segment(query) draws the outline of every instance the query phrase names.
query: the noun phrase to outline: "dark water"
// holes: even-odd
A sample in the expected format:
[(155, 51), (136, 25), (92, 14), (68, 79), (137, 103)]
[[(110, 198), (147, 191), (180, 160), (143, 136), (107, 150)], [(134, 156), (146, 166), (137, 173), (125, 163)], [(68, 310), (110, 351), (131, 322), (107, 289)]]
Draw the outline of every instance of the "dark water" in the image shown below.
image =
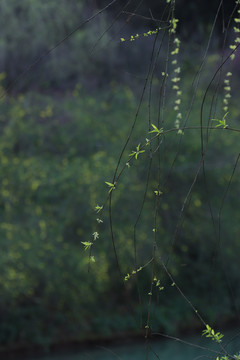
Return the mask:
[[(158, 359), (165, 360), (171, 360), (216, 359), (220, 350), (219, 346), (211, 341), (201, 336), (201, 332), (199, 335), (181, 337), (180, 341), (160, 338), (153, 341), (147, 346), (144, 338), (142, 342), (131, 342), (116, 346), (107, 346), (103, 347), (97, 346), (93, 346), (88, 349), (72, 352), (45, 356), (41, 357), (33, 357), (28, 360), (154, 360)], [(233, 355), (240, 351), (240, 328), (233, 331), (226, 331), (222, 344), (229, 354)]]

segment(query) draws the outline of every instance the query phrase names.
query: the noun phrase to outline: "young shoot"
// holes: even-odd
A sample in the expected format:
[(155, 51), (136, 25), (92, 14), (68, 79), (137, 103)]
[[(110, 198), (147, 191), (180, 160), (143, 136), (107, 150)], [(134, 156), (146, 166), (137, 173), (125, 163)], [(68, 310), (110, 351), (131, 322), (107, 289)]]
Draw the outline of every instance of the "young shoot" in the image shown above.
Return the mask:
[(202, 335), (206, 336), (206, 337), (210, 338), (214, 341), (218, 343), (221, 343), (222, 339), (225, 336), (219, 332), (216, 333), (209, 325), (206, 325), (206, 329), (202, 331)]
[(86, 251), (90, 249), (93, 244), (92, 242), (81, 242), (84, 246), (84, 250)]
[(134, 156), (135, 158), (136, 159), (137, 159), (139, 154), (143, 153), (146, 151), (144, 150), (140, 150), (140, 145), (142, 144), (138, 144), (137, 148), (136, 146), (136, 151), (134, 151), (128, 155), (131, 156), (129, 157)]
[(163, 192), (159, 190), (155, 190), (154, 192), (156, 196), (160, 196), (164, 193)]
[(158, 136), (163, 133), (163, 128), (159, 129), (153, 124), (151, 124), (153, 128), (154, 129), (149, 132), (150, 133), (156, 133), (157, 137)]
[(109, 188), (109, 193), (111, 193), (116, 187), (116, 183), (114, 183), (114, 184), (109, 182), (105, 182), (105, 183), (110, 189)]
[(92, 235), (93, 236), (93, 240), (96, 241), (99, 237), (99, 233), (95, 231)]
[(96, 205), (95, 210), (98, 214), (103, 208), (103, 206)]
[(228, 127), (228, 125), (226, 123), (226, 117), (228, 113), (228, 112), (223, 116), (222, 120), (218, 119), (212, 119), (212, 121), (216, 121), (219, 123), (215, 126), (218, 127), (223, 126), (224, 129), (227, 129)]

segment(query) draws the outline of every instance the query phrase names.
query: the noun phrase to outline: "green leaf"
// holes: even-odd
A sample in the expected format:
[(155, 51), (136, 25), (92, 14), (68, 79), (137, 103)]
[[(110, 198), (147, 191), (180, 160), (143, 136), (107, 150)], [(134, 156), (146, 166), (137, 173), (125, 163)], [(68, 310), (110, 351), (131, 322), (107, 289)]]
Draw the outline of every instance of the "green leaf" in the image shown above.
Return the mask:
[(212, 121), (216, 121), (218, 122), (218, 126), (217, 124), (216, 127), (223, 126), (223, 128), (226, 128), (224, 129), (228, 128), (228, 125), (226, 123), (226, 116), (228, 115), (228, 111), (223, 117), (222, 120), (218, 119), (212, 119)]
[(218, 343), (219, 343), (223, 340), (220, 340), (225, 336), (219, 332), (215, 333), (214, 329), (213, 329), (208, 325), (206, 325), (206, 329), (202, 331), (202, 334), (207, 337), (212, 339), (214, 341)]
[(99, 237), (99, 233), (97, 232), (95, 232), (92, 234), (93, 236), (94, 241), (98, 239)]
[(159, 129), (153, 124), (151, 124), (153, 128), (153, 130), (148, 133), (157, 133), (155, 134), (159, 135), (163, 132), (163, 128)]
[(95, 207), (95, 210), (98, 214), (103, 208), (103, 206), (96, 205), (98, 206)]
[(114, 187), (114, 184), (109, 182), (104, 182), (110, 187)]
[(91, 242), (80, 242), (84, 245), (84, 249), (85, 251), (89, 249), (91, 248), (89, 247), (91, 247), (93, 243)]
[(115, 184), (108, 182), (106, 182), (104, 183), (110, 187), (109, 194), (113, 189), (114, 191), (115, 187), (116, 183), (113, 183)]
[(138, 144), (137, 148), (136, 146), (136, 151), (134, 151), (128, 155), (130, 156), (134, 156), (136, 160), (138, 157), (138, 155), (145, 152), (145, 150), (140, 150), (140, 145), (142, 144)]

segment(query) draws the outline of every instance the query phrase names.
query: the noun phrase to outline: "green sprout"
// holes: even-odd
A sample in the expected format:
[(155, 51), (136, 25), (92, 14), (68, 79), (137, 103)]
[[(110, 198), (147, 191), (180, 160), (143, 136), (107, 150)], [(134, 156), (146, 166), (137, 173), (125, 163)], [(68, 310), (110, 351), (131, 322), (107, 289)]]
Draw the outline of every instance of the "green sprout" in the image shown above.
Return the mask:
[(97, 232), (95, 232), (91, 235), (93, 236), (93, 240), (96, 241), (99, 237), (99, 233)]
[(145, 150), (140, 150), (140, 144), (138, 144), (137, 148), (136, 146), (136, 151), (134, 151), (130, 154), (128, 155), (130, 156), (134, 156), (136, 160), (138, 157), (138, 155), (145, 152)]
[(163, 130), (163, 128), (159, 129), (153, 124), (151, 124), (153, 128), (153, 130), (148, 133), (156, 133), (158, 135), (162, 134)]
[(110, 190), (109, 188), (109, 193), (113, 191), (115, 189), (116, 185), (116, 183), (105, 182), (106, 185), (109, 186)]
[(223, 126), (224, 129), (228, 128), (228, 125), (226, 123), (226, 117), (228, 113), (228, 112), (223, 116), (222, 120), (218, 119), (212, 119), (212, 121), (217, 121), (218, 123), (216, 126), (216, 127)]
[(86, 251), (91, 248), (91, 246), (94, 244), (91, 242), (81, 242), (84, 246), (84, 250)]
[(202, 331), (202, 334), (207, 337), (212, 339), (214, 341), (218, 343), (221, 343), (222, 339), (225, 336), (219, 332), (216, 333), (209, 325), (206, 325), (206, 329)]
[(131, 42), (141, 37), (146, 37), (150, 36), (155, 35), (163, 28), (159, 27), (154, 30), (149, 30), (149, 31), (139, 35), (137, 32), (135, 35), (131, 35), (128, 39), (121, 37), (123, 38), (120, 38), (121, 43), (122, 42), (129, 41)]
[(160, 196), (164, 193), (163, 192), (159, 190), (155, 190), (154, 192), (156, 196)]
[(98, 214), (103, 208), (103, 206), (96, 205), (98, 206), (95, 207), (95, 210)]

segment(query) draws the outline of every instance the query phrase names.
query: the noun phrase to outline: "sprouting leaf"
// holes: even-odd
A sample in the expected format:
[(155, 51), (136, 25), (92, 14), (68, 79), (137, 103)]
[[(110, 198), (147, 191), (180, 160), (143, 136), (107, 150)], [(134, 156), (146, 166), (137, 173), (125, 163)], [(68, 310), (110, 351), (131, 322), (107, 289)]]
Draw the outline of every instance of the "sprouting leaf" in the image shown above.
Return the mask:
[(176, 83), (180, 81), (180, 77), (175, 77), (170, 80), (174, 83)]
[(114, 184), (109, 182), (104, 182), (110, 187), (114, 187)]
[(95, 210), (98, 214), (103, 208), (103, 206), (96, 205), (98, 206), (95, 207)]
[(212, 121), (217, 121), (218, 123), (216, 126), (216, 127), (223, 126), (224, 129), (228, 128), (228, 125), (226, 123), (226, 117), (228, 113), (228, 112), (223, 116), (222, 120), (218, 119), (212, 119)]
[(156, 196), (160, 196), (164, 193), (163, 192), (159, 190), (155, 190), (154, 192)]
[(91, 247), (93, 243), (91, 242), (80, 242), (84, 245), (84, 249), (85, 251), (89, 249), (91, 248), (89, 247)]
[(128, 155), (130, 156), (134, 156), (136, 160), (138, 157), (138, 155), (145, 152), (145, 150), (140, 150), (140, 145), (142, 144), (138, 144), (137, 148), (136, 146), (136, 151), (134, 151)]
[(115, 184), (114, 182), (114, 184), (109, 182), (105, 182), (107, 186), (108, 184), (109, 188), (110, 186), (109, 193), (113, 190), (115, 189), (116, 182)]
[(202, 331), (202, 334), (209, 338), (210, 338), (214, 341), (218, 343), (219, 343), (223, 340), (220, 340), (225, 336), (219, 332), (215, 333), (214, 329), (213, 329), (208, 325), (206, 325), (206, 329)]
[(127, 274), (124, 279), (126, 281), (128, 281), (130, 278), (130, 274)]
[(92, 234), (93, 238), (94, 241), (98, 239), (99, 237), (99, 233), (97, 232), (95, 232)]
[(90, 260), (89, 258), (90, 262), (96, 262), (96, 261), (94, 256), (90, 256)]
[(159, 135), (163, 132), (163, 128), (159, 129), (153, 124), (151, 124), (153, 128), (153, 130), (148, 133), (157, 133), (155, 134)]

